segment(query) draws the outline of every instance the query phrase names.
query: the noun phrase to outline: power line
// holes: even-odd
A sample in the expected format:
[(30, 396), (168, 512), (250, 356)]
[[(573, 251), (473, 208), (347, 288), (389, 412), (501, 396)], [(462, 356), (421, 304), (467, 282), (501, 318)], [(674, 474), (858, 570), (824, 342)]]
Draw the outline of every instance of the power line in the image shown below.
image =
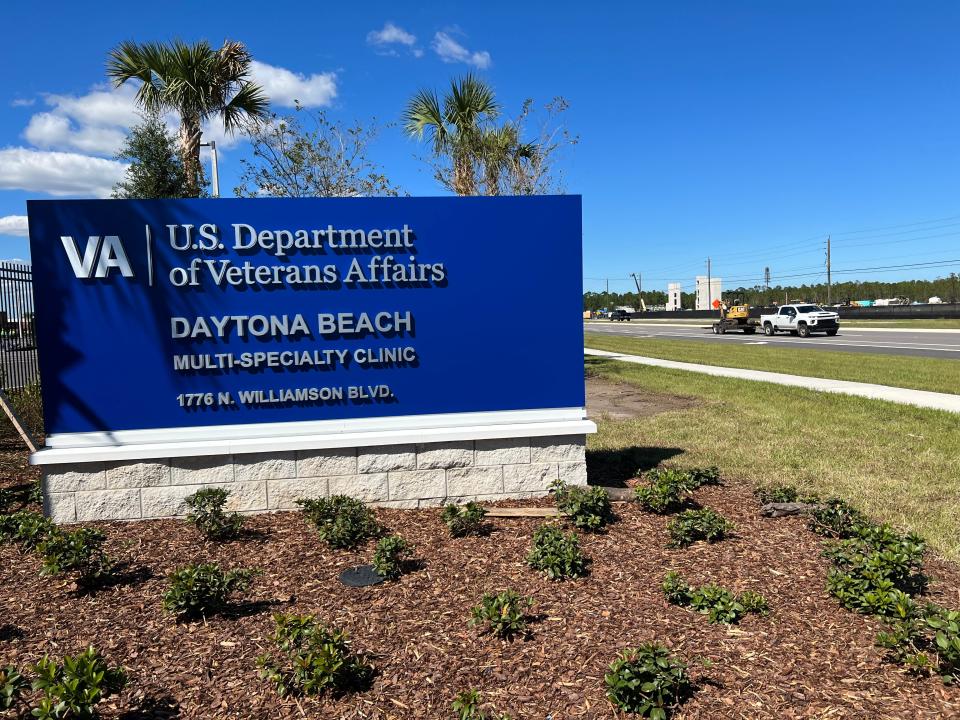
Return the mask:
[(833, 235), (846, 235), (880, 231), (884, 230), (901, 228), (943, 222), (950, 220), (960, 219), (960, 215), (955, 215), (942, 218), (919, 221), (909, 223), (871, 228), (833, 233)]

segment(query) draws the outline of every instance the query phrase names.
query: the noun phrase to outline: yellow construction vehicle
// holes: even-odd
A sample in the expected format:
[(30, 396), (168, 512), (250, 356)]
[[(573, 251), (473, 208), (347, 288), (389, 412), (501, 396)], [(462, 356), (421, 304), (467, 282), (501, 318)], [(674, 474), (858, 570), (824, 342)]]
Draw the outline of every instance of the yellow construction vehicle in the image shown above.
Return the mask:
[(750, 306), (746, 304), (736, 304), (729, 306), (722, 301), (719, 309), (720, 317), (718, 322), (713, 323), (712, 328), (714, 334), (724, 334), (729, 331), (740, 331), (746, 334), (754, 334), (759, 327), (759, 320), (750, 318)]

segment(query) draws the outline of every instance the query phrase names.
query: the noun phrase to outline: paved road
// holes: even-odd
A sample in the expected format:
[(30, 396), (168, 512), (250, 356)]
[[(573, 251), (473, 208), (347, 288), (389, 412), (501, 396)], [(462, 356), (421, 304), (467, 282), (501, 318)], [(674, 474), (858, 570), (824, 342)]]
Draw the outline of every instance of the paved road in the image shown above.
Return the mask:
[(589, 321), (584, 324), (587, 331), (625, 337), (645, 337), (696, 342), (745, 344), (754, 346), (789, 347), (806, 350), (838, 351), (919, 356), (960, 360), (960, 333), (900, 330), (880, 332), (854, 328), (844, 329), (841, 321), (841, 329), (837, 336), (814, 335), (808, 338), (801, 338), (785, 334), (768, 337), (760, 333), (749, 335), (734, 332), (715, 336), (708, 327), (662, 327), (654, 325), (629, 322)]

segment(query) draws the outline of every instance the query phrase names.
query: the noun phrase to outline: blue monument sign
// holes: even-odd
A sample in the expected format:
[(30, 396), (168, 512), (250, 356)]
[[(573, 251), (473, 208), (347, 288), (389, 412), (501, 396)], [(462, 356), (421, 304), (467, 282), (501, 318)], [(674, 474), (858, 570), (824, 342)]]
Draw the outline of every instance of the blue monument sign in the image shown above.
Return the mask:
[(579, 196), (539, 197), (34, 201), (28, 202), (39, 354), (46, 429), (50, 436), (160, 429), (190, 431), (208, 427), (583, 407), (581, 295), (581, 201)]

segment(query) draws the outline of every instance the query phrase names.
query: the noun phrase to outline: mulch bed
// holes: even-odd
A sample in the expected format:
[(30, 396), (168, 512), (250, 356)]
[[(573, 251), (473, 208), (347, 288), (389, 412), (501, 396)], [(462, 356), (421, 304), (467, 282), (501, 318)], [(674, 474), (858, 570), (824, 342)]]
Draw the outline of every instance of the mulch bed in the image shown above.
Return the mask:
[[(523, 563), (538, 519), (496, 519), (490, 536), (451, 540), (436, 511), (377, 510), (381, 522), (413, 543), (423, 568), (394, 582), (366, 588), (345, 588), (336, 579), (341, 570), (370, 560), (373, 543), (356, 552), (327, 549), (298, 512), (249, 517), (247, 537), (223, 544), (209, 543), (179, 520), (95, 524), (108, 533), (110, 554), (133, 563), (127, 582), (79, 597), (64, 579), (38, 577), (39, 559), (0, 545), (0, 664), (27, 665), (47, 653), (57, 657), (96, 644), (111, 663), (127, 667), (129, 687), (99, 706), (105, 718), (452, 718), (450, 703), (459, 691), (476, 687), (490, 704), (518, 719), (617, 717), (604, 695), (603, 674), (619, 649), (650, 640), (663, 641), (688, 662), (698, 689), (676, 718), (960, 718), (960, 689), (944, 687), (937, 678), (916, 679), (883, 661), (872, 640), (880, 625), (874, 620), (842, 609), (824, 590), (828, 564), (820, 555), (822, 544), (800, 518), (765, 519), (748, 488), (730, 482), (697, 490), (696, 499), (737, 523), (736, 536), (713, 545), (697, 544), (685, 550), (667, 550), (666, 518), (645, 514), (633, 505), (618, 505), (619, 520), (607, 533), (582, 536), (583, 549), (592, 560), (590, 575), (574, 581), (550, 582)], [(310, 613), (350, 631), (355, 649), (372, 654), (378, 674), (367, 692), (335, 698), (283, 700), (257, 675), (256, 657), (271, 649), (272, 612)], [(191, 623), (174, 621), (160, 606), (167, 572), (193, 561), (217, 561), (224, 567), (259, 567), (263, 572), (229, 614)], [(757, 590), (769, 599), (770, 616), (747, 616), (738, 626), (709, 625), (704, 615), (667, 604), (659, 587), (665, 571), (677, 569), (693, 584), (715, 581), (735, 591)], [(532, 637), (505, 643), (467, 627), (471, 608), (483, 593), (510, 587), (534, 598)], [(930, 558), (931, 599), (947, 606), (960, 607), (960, 570), (955, 566)], [(23, 463), (8, 457), (0, 462), (3, 485), (24, 482)]]

